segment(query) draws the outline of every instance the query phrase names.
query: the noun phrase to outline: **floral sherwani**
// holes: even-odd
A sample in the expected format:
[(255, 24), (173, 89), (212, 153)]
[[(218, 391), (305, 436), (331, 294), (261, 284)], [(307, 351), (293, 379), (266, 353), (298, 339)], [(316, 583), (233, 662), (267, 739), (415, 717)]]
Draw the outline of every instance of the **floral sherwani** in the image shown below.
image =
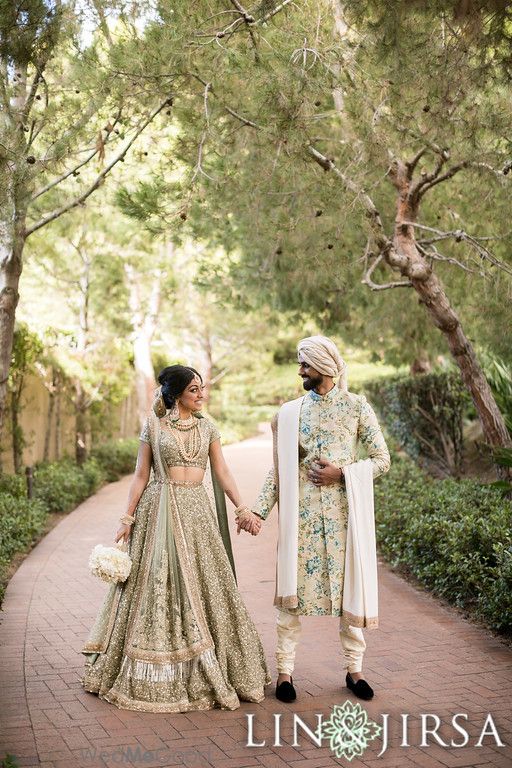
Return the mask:
[[(345, 549), (348, 518), (348, 505), (344, 483), (316, 487), (308, 478), (307, 473), (313, 461), (323, 457), (339, 468), (358, 461), (358, 444), (362, 445), (372, 462), (374, 478), (388, 471), (390, 464), (389, 452), (374, 411), (364, 396), (341, 390), (335, 386), (323, 396), (311, 391), (306, 395), (301, 406), (299, 425), (299, 511), (297, 588), (298, 608), (284, 610), (288, 613), (303, 615), (329, 615), (340, 616), (343, 590)], [(274, 466), (269, 471), (253, 510), (265, 520), (278, 499), (278, 493)]]

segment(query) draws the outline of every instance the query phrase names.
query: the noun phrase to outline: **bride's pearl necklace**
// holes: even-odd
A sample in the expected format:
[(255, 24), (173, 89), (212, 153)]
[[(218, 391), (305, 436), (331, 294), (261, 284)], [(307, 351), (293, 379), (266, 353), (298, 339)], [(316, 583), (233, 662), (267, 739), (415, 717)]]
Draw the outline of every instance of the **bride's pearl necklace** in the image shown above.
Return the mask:
[(176, 440), (181, 457), (187, 462), (191, 462), (197, 458), (200, 453), (202, 446), (202, 435), (199, 426), (199, 420), (193, 415), (187, 419), (170, 420), (168, 417), (165, 421), (166, 425), (172, 430)]

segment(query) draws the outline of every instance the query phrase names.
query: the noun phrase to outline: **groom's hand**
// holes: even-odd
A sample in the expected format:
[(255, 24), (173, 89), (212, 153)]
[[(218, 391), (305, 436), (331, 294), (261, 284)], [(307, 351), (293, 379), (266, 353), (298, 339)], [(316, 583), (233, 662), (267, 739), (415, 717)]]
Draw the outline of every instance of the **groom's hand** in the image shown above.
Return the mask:
[(244, 519), (239, 519), (237, 522), (237, 535), (239, 535), (241, 530), (245, 530), (253, 535), (258, 535), (261, 529), (262, 520), (259, 516), (254, 513), (251, 513), (251, 516)]
[(325, 486), (339, 484), (343, 478), (343, 469), (336, 466), (326, 459), (321, 458), (314, 462), (312, 467), (308, 472), (308, 477), (316, 486)]

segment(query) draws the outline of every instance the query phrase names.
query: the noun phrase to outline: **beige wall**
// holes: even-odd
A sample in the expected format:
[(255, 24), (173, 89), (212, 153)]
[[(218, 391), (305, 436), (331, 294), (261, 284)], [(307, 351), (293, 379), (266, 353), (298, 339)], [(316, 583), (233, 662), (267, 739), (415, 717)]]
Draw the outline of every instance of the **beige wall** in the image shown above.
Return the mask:
[[(29, 375), (22, 397), (20, 423), (27, 444), (23, 453), (23, 464), (29, 466), (43, 459), (44, 445), (49, 407), (49, 394), (42, 381), (37, 375)], [(113, 408), (107, 428), (109, 433), (104, 438), (124, 438), (137, 436), (139, 432), (135, 395), (135, 390), (121, 403)], [(61, 455), (74, 455), (74, 438), (75, 422), (72, 405), (65, 395), (61, 393), (61, 422), (60, 429)], [(4, 434), (0, 448), (2, 470), (8, 473), (13, 471), (11, 424), (10, 412), (8, 412)], [(51, 428), (49, 458), (53, 461), (56, 457), (56, 409), (54, 409)]]

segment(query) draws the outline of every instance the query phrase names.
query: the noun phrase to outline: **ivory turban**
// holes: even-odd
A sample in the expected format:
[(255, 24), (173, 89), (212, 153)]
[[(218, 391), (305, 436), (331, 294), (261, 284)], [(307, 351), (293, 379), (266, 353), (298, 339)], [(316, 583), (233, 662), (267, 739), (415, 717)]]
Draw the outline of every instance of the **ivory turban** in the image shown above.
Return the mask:
[(338, 379), (338, 385), (341, 390), (347, 391), (346, 365), (339, 352), (335, 344), (329, 338), (319, 335), (315, 335), (301, 340), (298, 344), (297, 350), (303, 360), (316, 370), (323, 375)]

